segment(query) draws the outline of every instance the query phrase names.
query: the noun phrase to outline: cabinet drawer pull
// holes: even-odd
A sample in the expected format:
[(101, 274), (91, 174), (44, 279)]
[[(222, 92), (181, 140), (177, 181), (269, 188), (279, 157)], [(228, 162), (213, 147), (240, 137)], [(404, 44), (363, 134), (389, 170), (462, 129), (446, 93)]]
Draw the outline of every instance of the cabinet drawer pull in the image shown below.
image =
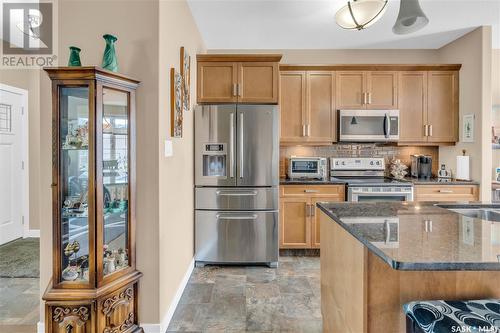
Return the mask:
[(439, 193), (453, 193), (453, 191), (451, 190), (445, 190), (441, 189), (440, 188)]
[(318, 190), (306, 189), (303, 191), (306, 193), (318, 193), (319, 191)]

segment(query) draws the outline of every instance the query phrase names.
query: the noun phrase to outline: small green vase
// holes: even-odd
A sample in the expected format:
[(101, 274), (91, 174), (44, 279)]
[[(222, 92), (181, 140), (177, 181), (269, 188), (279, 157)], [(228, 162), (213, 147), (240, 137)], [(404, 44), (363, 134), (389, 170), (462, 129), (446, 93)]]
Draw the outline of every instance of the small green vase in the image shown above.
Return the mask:
[(115, 72), (119, 71), (118, 70), (118, 66), (115, 49), (114, 43), (117, 41), (117, 37), (114, 36), (110, 34), (106, 34), (102, 36), (105, 39), (106, 43), (105, 51), (104, 51), (102, 63), (102, 68)]
[(81, 49), (77, 47), (73, 46), (71, 46), (69, 48), (70, 50), (70, 54), (68, 64), (69, 67), (79, 67), (81, 66), (80, 53)]

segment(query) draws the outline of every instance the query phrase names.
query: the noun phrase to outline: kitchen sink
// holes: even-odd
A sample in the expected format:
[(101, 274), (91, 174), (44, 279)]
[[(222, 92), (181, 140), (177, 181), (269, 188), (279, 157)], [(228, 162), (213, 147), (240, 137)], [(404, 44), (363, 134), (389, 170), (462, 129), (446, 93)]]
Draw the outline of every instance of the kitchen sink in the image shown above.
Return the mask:
[(494, 222), (500, 222), (500, 206), (496, 205), (473, 205), (469, 206), (465, 205), (453, 205), (439, 204), (435, 206), (447, 209), (462, 215), (469, 217), (481, 219)]

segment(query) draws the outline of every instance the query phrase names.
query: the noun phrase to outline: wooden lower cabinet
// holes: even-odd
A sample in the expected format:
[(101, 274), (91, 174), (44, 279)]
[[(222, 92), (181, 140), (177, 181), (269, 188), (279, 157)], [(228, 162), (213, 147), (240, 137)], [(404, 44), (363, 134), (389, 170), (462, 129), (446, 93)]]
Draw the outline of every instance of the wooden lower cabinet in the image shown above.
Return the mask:
[(328, 201), (344, 201), (344, 185), (283, 185), (280, 190), (280, 249), (308, 249), (320, 247), (320, 227), (319, 220), (320, 212), (316, 205), (317, 202)]
[(415, 201), (422, 201), (420, 202), (429, 201), (449, 202), (460, 201), (479, 201), (479, 185), (415, 185), (414, 189), (415, 193)]
[(46, 292), (44, 298), (46, 301), (46, 328), (45, 332), (50, 333), (120, 333), (124, 332), (131, 333), (143, 333), (143, 329), (139, 326), (137, 314), (138, 312), (137, 304), (138, 298), (138, 278), (142, 275), (134, 273), (131, 277), (131, 282), (127, 281), (123, 287), (119, 281), (116, 283), (117, 289), (107, 287), (100, 290), (66, 290), (62, 291), (53, 289)]

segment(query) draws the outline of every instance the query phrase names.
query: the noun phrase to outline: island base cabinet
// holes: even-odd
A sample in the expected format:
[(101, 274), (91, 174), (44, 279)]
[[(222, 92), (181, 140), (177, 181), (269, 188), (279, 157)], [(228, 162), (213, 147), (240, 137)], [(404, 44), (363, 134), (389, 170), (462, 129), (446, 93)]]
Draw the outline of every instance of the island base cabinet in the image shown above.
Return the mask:
[(323, 317), (323, 331), (330, 333), (359, 332), (375, 333), (384, 332), (406, 332), (406, 320), (402, 309), (406, 302), (421, 300), (469, 300), (491, 298), (500, 298), (500, 289), (498, 283), (500, 279), (500, 271), (406, 271), (394, 269), (371, 252), (359, 241), (352, 236), (322, 211), (320, 218), (322, 239), (321, 244), (321, 309)]

